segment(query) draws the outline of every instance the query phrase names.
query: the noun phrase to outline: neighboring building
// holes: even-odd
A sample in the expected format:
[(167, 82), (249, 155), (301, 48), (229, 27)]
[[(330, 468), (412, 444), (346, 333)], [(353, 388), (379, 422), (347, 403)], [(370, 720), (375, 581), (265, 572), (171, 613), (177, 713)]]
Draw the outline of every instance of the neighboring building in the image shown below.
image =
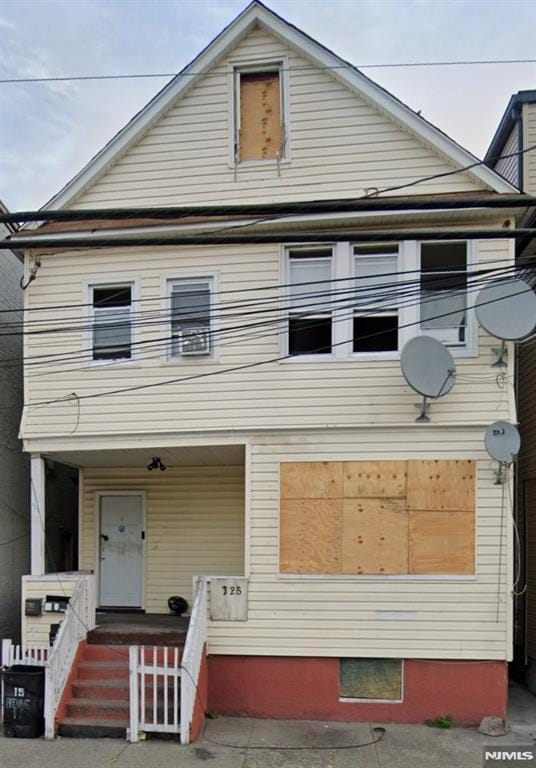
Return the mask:
[[(522, 439), (516, 486), (517, 492), (516, 510), (521, 541), (521, 577), (519, 592), (526, 584), (526, 590), (516, 600), (516, 666), (520, 668), (529, 688), (536, 694), (536, 341), (527, 341), (517, 347), (517, 377), (516, 384), (519, 422)], [(501, 155), (536, 146), (536, 90), (518, 92), (512, 96), (486, 155), (486, 162), (526, 193), (536, 195), (536, 149), (516, 158), (498, 159)], [(517, 255), (520, 262), (536, 256), (536, 239), (528, 239), (518, 242)], [(525, 226), (534, 226), (536, 221), (536, 211), (534, 207), (526, 217)]]
[[(109, 610), (128, 609), (165, 615), (171, 594), (191, 600), (193, 576), (240, 576), (233, 586), (211, 579), (207, 662), (198, 687), (219, 714), (413, 722), (451, 713), (458, 723), (476, 723), (485, 715), (506, 716), (507, 664), (512, 655), (512, 541), (507, 494), (495, 482), (494, 467), (484, 449), (484, 429), (496, 419), (518, 420), (511, 388), (512, 344), (504, 381), (491, 366), (497, 341), (478, 328), (473, 309), (478, 267), (512, 268), (515, 239), (503, 236), (517, 221), (516, 187), (482, 164), (455, 142), (344, 61), (255, 1), (164, 89), (45, 207), (47, 211), (95, 209), (94, 221), (46, 224), (25, 234), (38, 239), (26, 252), (27, 275), (38, 253), (42, 264), (24, 298), (49, 326), (49, 334), (25, 337), (26, 355), (53, 354), (38, 376), (26, 376), (27, 403), (21, 427), (35, 489), (32, 534), (32, 576), (26, 579), (26, 595), (43, 596), (54, 587), (72, 591), (73, 575), (45, 575), (45, 540), (37, 519), (46, 513), (46, 460), (79, 467), (79, 568), (95, 573), (97, 603)], [(400, 350), (410, 338), (430, 334), (450, 347), (458, 372), (453, 392), (432, 404), (430, 424), (415, 423), (417, 395), (405, 382), (400, 369)], [(98, 209), (131, 206), (199, 206), (199, 215), (165, 221), (142, 217), (116, 222), (98, 220)], [(69, 685), (57, 717), (63, 734), (82, 724), (102, 724), (81, 694), (88, 682)], [(202, 206), (229, 204), (297, 203), (300, 210), (273, 220), (274, 211), (237, 211), (212, 219)], [(388, 190), (373, 202), (378, 210), (315, 212), (310, 202), (360, 198), (372, 190)], [(44, 615), (24, 620), (25, 641), (45, 643), (51, 619)], [(88, 636), (92, 648), (74, 665), (118, 660), (96, 643), (102, 626)], [(191, 236), (182, 246), (142, 241), (148, 236)], [(125, 732), (128, 708), (107, 721)], [(103, 228), (118, 247), (98, 248)], [(378, 229), (392, 232), (387, 243), (373, 239)]]
[[(18, 436), (19, 424), (23, 405), (22, 314), (23, 293), (20, 284), (23, 272), (23, 256), (17, 250), (0, 249), (0, 368), (0, 390), (1, 394), (0, 411), (0, 637), (18, 638), (20, 630), (20, 610), (21, 576), (28, 572), (29, 560), (29, 459), (22, 451), (22, 444)], [(0, 223), (0, 236), (4, 238), (14, 233), (14, 227)], [(0, 201), (0, 210), (6, 213), (6, 209)]]

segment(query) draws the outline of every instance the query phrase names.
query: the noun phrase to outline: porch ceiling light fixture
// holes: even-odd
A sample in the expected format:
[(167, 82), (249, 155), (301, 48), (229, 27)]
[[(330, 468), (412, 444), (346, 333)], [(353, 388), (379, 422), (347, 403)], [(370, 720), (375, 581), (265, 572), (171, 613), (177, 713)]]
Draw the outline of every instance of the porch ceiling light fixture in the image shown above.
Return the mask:
[(150, 471), (160, 469), (161, 471), (165, 471), (166, 470), (166, 466), (164, 465), (159, 457), (153, 457), (151, 462), (147, 465), (147, 469)]

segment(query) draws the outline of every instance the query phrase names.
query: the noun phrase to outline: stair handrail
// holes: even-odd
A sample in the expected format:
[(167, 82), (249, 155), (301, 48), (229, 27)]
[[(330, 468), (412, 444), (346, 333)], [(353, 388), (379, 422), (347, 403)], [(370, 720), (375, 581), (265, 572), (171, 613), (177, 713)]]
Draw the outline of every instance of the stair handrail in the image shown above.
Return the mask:
[(190, 739), (190, 728), (193, 720), (197, 696), (197, 688), (204, 651), (207, 640), (208, 626), (208, 577), (199, 576), (194, 578), (194, 598), (181, 665), (184, 674), (181, 674), (181, 717), (180, 736), (182, 744), (188, 744)]
[(55, 734), (55, 717), (72, 665), (79, 643), (86, 638), (88, 631), (94, 628), (93, 577), (86, 575), (78, 580), (71, 596), (48, 658), (45, 670), (45, 690), (44, 705), (45, 739), (53, 739)]

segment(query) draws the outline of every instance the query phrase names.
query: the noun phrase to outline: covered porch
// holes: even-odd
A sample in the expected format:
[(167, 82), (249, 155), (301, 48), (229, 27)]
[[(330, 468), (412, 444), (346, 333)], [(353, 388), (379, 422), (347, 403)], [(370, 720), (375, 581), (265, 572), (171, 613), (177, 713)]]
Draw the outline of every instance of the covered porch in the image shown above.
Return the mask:
[[(78, 572), (94, 574), (97, 635), (104, 637), (131, 635), (134, 627), (147, 638), (185, 631), (185, 618), (172, 614), (168, 602), (171, 597), (182, 597), (187, 604), (182, 616), (187, 617), (191, 611), (193, 579), (198, 575), (244, 576), (246, 571), (245, 444), (213, 444), (120, 449), (61, 450), (32, 455), (32, 486), (31, 576), (34, 592), (39, 576), (45, 577), (47, 595), (61, 595), (64, 574), (57, 573), (57, 585), (47, 559), (47, 514), (56, 517), (61, 513), (78, 520)], [(47, 461), (74, 467), (78, 474), (78, 509), (47, 509)], [(32, 635), (27, 625), (23, 634), (31, 643)], [(25, 616), (22, 622), (31, 623), (33, 618)]]

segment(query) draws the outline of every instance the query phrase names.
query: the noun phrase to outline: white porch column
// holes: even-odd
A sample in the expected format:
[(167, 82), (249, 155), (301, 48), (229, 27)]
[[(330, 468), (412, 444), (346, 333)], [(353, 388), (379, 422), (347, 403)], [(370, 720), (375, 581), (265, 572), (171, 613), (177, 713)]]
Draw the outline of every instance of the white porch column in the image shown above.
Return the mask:
[(39, 455), (31, 455), (31, 557), (31, 575), (43, 575), (45, 572), (45, 460)]

